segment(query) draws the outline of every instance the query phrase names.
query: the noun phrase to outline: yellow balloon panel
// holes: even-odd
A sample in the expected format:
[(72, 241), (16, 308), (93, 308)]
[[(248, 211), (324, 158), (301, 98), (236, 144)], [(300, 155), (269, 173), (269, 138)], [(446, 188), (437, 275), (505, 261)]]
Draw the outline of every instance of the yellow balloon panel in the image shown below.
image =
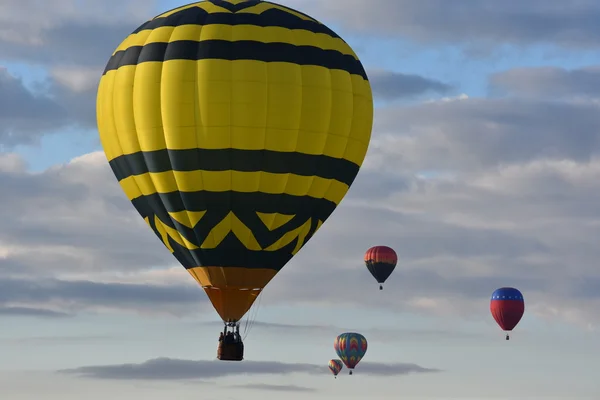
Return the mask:
[(107, 65), (98, 89), (97, 112), (100, 137), (109, 163), (128, 198), (169, 250), (202, 285), (224, 321), (238, 321), (272, 277), (301, 249), (340, 203), (358, 173), (369, 144), (373, 115), (373, 99), (365, 71), (351, 48), (331, 30), (304, 14), (269, 2), (209, 0), (174, 9), (143, 24), (119, 45)]

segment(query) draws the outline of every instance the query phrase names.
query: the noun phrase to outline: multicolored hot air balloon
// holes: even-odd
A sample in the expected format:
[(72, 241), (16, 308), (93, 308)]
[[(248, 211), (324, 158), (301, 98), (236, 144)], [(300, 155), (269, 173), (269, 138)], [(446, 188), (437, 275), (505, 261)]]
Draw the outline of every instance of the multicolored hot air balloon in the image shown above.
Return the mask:
[(349, 332), (338, 335), (334, 342), (334, 348), (337, 354), (345, 365), (349, 370), (349, 375), (352, 375), (352, 371), (364, 356), (367, 350), (367, 341), (365, 337), (358, 333)]
[[(522, 318), (525, 308), (523, 295), (519, 290), (509, 287), (503, 287), (494, 291), (491, 297), (490, 308), (493, 317), (500, 327), (506, 332), (512, 331)], [(508, 332), (506, 335), (506, 340), (510, 340)]]
[(369, 248), (365, 254), (364, 260), (367, 268), (380, 285), (380, 290), (383, 290), (383, 284), (393, 271), (395, 269), (397, 262), (397, 254), (392, 248), (385, 246), (377, 246)]
[[(108, 162), (127, 197), (159, 239), (202, 287), (225, 324), (224, 333), (236, 327), (266, 285), (309, 240), (341, 202), (358, 173), (370, 141), (373, 117), (372, 93), (365, 70), (350, 46), (329, 28), (305, 14), (271, 2), (256, 0), (206, 0), (172, 9), (142, 24), (117, 47), (102, 74), (97, 95), (97, 121), (101, 140)], [(221, 355), (222, 360), (242, 357)]]
[(330, 360), (328, 365), (330, 370), (336, 379), (340, 371), (342, 370), (343, 366), (342, 361), (337, 359), (333, 359), (331, 360)]

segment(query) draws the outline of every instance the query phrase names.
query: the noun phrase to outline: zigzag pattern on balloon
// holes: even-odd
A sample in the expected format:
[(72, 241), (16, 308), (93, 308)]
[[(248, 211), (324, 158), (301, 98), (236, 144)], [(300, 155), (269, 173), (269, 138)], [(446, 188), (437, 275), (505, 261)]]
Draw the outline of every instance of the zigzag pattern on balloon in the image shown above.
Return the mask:
[(252, 268), (264, 268), (279, 269), (297, 253), (322, 225), (322, 220), (301, 214), (289, 215), (274, 213), (247, 212), (224, 210), (217, 211), (212, 210), (197, 212), (182, 211), (177, 213), (168, 213), (169, 218), (161, 218), (155, 213), (143, 215), (144, 219), (163, 243), (179, 260), (187, 268), (194, 268), (200, 266), (230, 266)]
[(338, 335), (334, 342), (334, 349), (347, 368), (352, 369), (359, 363), (366, 353), (368, 346), (366, 338), (362, 335), (357, 333), (349, 332)]
[(330, 370), (334, 375), (338, 375), (341, 370), (342, 370), (343, 366), (342, 361), (340, 360), (333, 359), (329, 361), (328, 366)]

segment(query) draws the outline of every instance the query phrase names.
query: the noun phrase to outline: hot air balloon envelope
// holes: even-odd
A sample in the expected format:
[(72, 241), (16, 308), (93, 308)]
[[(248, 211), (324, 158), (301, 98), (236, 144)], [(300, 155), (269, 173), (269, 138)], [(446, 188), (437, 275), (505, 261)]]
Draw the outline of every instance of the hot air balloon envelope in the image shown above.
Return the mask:
[(504, 332), (505, 331), (512, 331), (522, 318), (525, 308), (523, 295), (519, 290), (509, 287), (503, 287), (494, 291), (491, 297), (490, 308), (493, 317)]
[(337, 376), (342, 369), (343, 367), (342, 361), (341, 360), (333, 359), (331, 360), (330, 360), (328, 365), (330, 370), (334, 376)]
[(127, 197), (160, 240), (203, 288), (224, 322), (234, 325), (247, 312), (263, 288), (310, 239), (342, 201), (362, 165), (370, 139), (373, 115), (372, 93), (364, 68), (348, 44), (322, 23), (295, 10), (274, 3), (251, 0), (205, 0), (170, 10), (142, 24), (118, 46), (107, 64), (98, 86), (97, 119), (101, 141), (110, 166)]
[(365, 264), (369, 271), (377, 281), (380, 284), (384, 283), (391, 274), (395, 268), (397, 263), (397, 254), (392, 248), (385, 246), (375, 246), (366, 251), (364, 258)]
[(334, 348), (337, 354), (347, 368), (351, 370), (354, 369), (366, 353), (368, 344), (366, 339), (362, 334), (351, 332), (339, 334), (334, 342)]

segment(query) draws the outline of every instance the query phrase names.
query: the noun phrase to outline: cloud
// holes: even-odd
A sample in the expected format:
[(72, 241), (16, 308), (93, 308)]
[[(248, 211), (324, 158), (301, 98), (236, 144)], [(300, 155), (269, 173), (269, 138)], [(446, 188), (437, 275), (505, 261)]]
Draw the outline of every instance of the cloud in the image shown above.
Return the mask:
[(120, 2), (116, 8), (113, 3), (99, 2), (91, 0), (56, 0), (51, 3), (41, 3), (35, 0), (24, 0), (17, 2), (10, 2), (0, 5), (0, 52), (2, 59), (24, 61), (42, 65), (65, 66), (104, 66), (119, 43), (140, 24), (154, 16), (157, 9), (157, 1), (129, 0)]
[(445, 94), (452, 90), (452, 86), (436, 80), (427, 78), (417, 75), (397, 73), (397, 72), (376, 69), (368, 72), (371, 85), (375, 98), (383, 100), (390, 101), (398, 99), (415, 97), (430, 92)]
[(57, 0), (47, 3), (31, 0), (13, 1), (0, 5), (0, 67), (5, 63), (25, 65), (30, 69), (40, 68), (43, 76), (29, 85), (35, 89), (25, 87), (20, 77), (16, 76), (19, 67), (11, 66), (11, 75), (4, 69), (0, 69), (0, 146), (10, 149), (17, 145), (37, 144), (40, 136), (71, 128), (96, 129), (95, 108), (96, 87), (104, 67), (117, 45), (138, 26), (158, 12), (157, 1), (127, 0), (119, 3), (117, 8), (112, 4), (90, 0)]
[[(600, 298), (589, 283), (598, 277), (595, 265), (600, 254), (593, 238), (600, 234), (597, 216), (600, 210), (592, 199), (600, 197), (596, 183), (600, 174), (597, 143), (598, 117), (593, 105), (583, 103), (549, 102), (542, 100), (464, 99), (451, 102), (434, 102), (408, 107), (390, 107), (381, 111), (368, 160), (348, 196), (317, 235), (269, 285), (263, 295), (267, 304), (296, 304), (323, 305), (342, 304), (398, 312), (404, 311), (479, 319), (489, 317), (486, 303), (494, 288), (511, 284), (524, 290), (529, 314), (579, 323), (600, 322)], [(92, 309), (93, 302), (112, 309), (114, 292), (129, 298), (126, 309), (147, 312), (144, 303), (167, 312), (181, 309), (178, 302), (204, 299), (203, 293), (145, 225), (120, 190), (101, 153), (93, 153), (39, 173), (30, 173), (15, 155), (0, 156), (0, 200), (5, 206), (0, 212), (5, 223), (0, 228), (0, 277), (38, 292), (37, 283), (27, 281), (31, 275), (48, 280), (41, 293), (53, 300), (51, 311), (73, 313)], [(356, 290), (376, 290), (374, 281), (362, 265), (363, 251), (375, 244), (392, 245), (401, 259), (387, 286), (395, 289), (384, 296), (356, 297)], [(12, 293), (5, 306), (39, 308), (40, 297)], [(344, 275), (344, 286), (333, 285)], [(110, 285), (132, 285), (143, 282), (147, 287)], [(180, 296), (170, 297), (171, 286)]]
[(157, 358), (138, 364), (130, 364), (99, 366), (88, 366), (58, 371), (65, 373), (94, 378), (102, 379), (171, 380), (207, 379), (233, 375), (245, 374), (264, 375), (288, 375), (294, 373), (320, 374), (324, 372), (324, 367), (310, 364), (288, 364), (279, 362), (261, 361), (246, 361), (239, 363), (229, 363), (218, 361), (198, 361), (163, 358)]
[(246, 385), (234, 385), (233, 388), (247, 389), (265, 391), (288, 392), (316, 392), (317, 390), (313, 388), (303, 386), (291, 385), (281, 385), (259, 384), (248, 384)]
[(375, 134), (369, 156), (371, 169), (382, 168), (388, 171), (435, 171), (446, 170), (446, 174), (458, 171), (478, 171), (503, 165), (526, 163), (541, 159), (561, 160), (568, 159), (580, 162), (590, 161), (600, 148), (600, 115), (595, 104), (550, 101), (541, 99), (505, 98), (494, 99), (468, 98), (449, 102), (432, 102), (406, 107), (390, 107), (376, 111)]
[(600, 69), (597, 65), (583, 68), (569, 70), (564, 68), (552, 67), (522, 68), (517, 68), (491, 75), (490, 82), (493, 90), (511, 95), (555, 99), (567, 98), (597, 99), (600, 95)]
[(423, 373), (442, 372), (439, 369), (425, 368), (418, 365), (410, 363), (397, 363), (393, 364), (379, 363), (362, 362), (355, 368), (362, 374), (378, 376), (391, 376), (406, 375), (412, 373)]
[[(58, 0), (49, 7), (32, 0), (25, 0), (17, 4), (2, 5), (0, 20), (0, 62), (21, 63), (43, 68), (45, 76), (29, 86), (35, 86), (36, 90), (26, 89), (20, 79), (18, 69), (11, 67), (12, 75), (5, 71), (0, 74), (0, 106), (8, 105), (0, 108), (0, 144), (6, 149), (11, 149), (18, 145), (38, 144), (41, 136), (72, 129), (96, 130), (95, 106), (96, 88), (105, 64), (117, 45), (139, 25), (160, 11), (158, 3), (139, 0), (128, 0), (119, 4), (119, 12), (115, 13), (112, 5), (86, 0)], [(444, 83), (423, 77), (383, 71), (372, 71), (375, 94), (387, 101), (410, 98), (429, 92), (444, 94), (451, 88)], [(4, 80), (11, 83), (12, 91), (6, 90)]]
[(0, 67), (0, 149), (11, 149), (18, 145), (32, 145), (39, 144), (39, 139), (44, 135), (56, 133), (69, 128), (90, 129), (95, 129), (96, 125), (95, 107), (96, 85), (101, 74), (101, 69), (72, 67), (68, 68), (56, 68), (52, 70), (50, 76), (44, 80), (33, 83), (34, 89), (27, 87), (21, 78)]
[(96, 100), (97, 88), (102, 72), (102, 68), (98, 67), (55, 67), (50, 70), (50, 76), (46, 83), (48, 93), (67, 111), (71, 122), (84, 129), (93, 129), (96, 135)]
[(157, 240), (123, 194), (107, 163), (103, 153), (99, 152), (83, 156), (63, 165), (59, 165), (39, 173), (29, 173), (22, 163), (14, 162), (14, 156), (0, 155), (0, 160), (7, 158), (12, 161), (0, 162), (7, 165), (8, 169), (0, 170), (0, 202), (4, 205), (0, 212), (3, 222), (0, 228), (0, 276), (8, 274), (25, 279), (35, 270), (38, 279), (62, 277), (73, 280), (87, 279), (92, 274), (101, 274), (108, 271), (118, 271), (125, 276), (133, 271), (177, 263), (168, 252), (155, 246)]
[(72, 335), (68, 336), (44, 336), (22, 337), (11, 339), (5, 339), (8, 341), (19, 344), (36, 345), (63, 345), (67, 344), (71, 345), (76, 344), (81, 344), (88, 345), (92, 342), (95, 342), (111, 340), (120, 340), (113, 336), (103, 335)]
[[(0, 305), (13, 309), (4, 313), (36, 309), (39, 314), (70, 314), (83, 311), (130, 310), (178, 314), (186, 303), (207, 304), (206, 297), (201, 289), (189, 279), (170, 278), (187, 274), (184, 269), (152, 271), (153, 267), (177, 264), (165, 248), (156, 246), (158, 239), (152, 234), (122, 193), (108, 166), (102, 152), (79, 157), (67, 164), (54, 167), (40, 173), (27, 172), (25, 164), (15, 156), (0, 154), (0, 201), (3, 205), (0, 215), (4, 222), (0, 226)], [(140, 276), (132, 277), (138, 271), (143, 271)]]
[[(369, 289), (368, 283), (372, 278), (365, 272), (348, 273), (324, 263), (316, 264), (311, 274), (290, 269), (282, 285), (269, 288), (272, 301), (320, 303), (328, 298), (343, 303), (366, 307), (380, 307), (388, 310), (422, 312), (446, 316), (455, 315), (476, 320), (487, 317), (487, 300), (493, 288), (509, 285), (521, 288), (526, 295), (528, 314), (555, 320), (565, 320), (586, 326), (600, 322), (597, 308), (600, 304), (597, 289), (593, 282), (597, 281), (596, 259), (599, 255), (594, 238), (598, 235), (598, 206), (591, 200), (598, 197), (595, 173), (588, 173), (589, 179), (582, 179), (579, 171), (594, 170), (598, 166), (573, 165), (578, 170), (568, 175), (568, 165), (563, 166), (563, 177), (554, 185), (544, 179), (547, 169), (542, 166), (537, 174), (527, 175), (522, 169), (514, 168), (514, 173), (486, 173), (473, 183), (459, 181), (452, 184), (432, 181), (424, 183), (421, 190), (397, 194), (380, 200), (379, 206), (392, 208), (387, 212), (377, 211), (378, 206), (371, 201), (370, 207), (348, 207), (338, 218), (345, 220), (321, 238), (331, 247), (326, 253), (314, 258), (326, 259), (346, 251), (357, 261), (361, 253), (350, 249), (362, 247), (358, 238), (343, 233), (367, 219), (378, 228), (375, 237), (370, 233), (370, 243), (390, 244), (400, 253), (401, 263), (388, 284), (398, 295), (376, 299), (369, 297), (357, 299), (347, 287)], [(329, 284), (326, 295), (309, 282), (334, 282), (341, 273), (345, 275), (344, 288)], [(345, 260), (339, 263), (351, 265), (351, 260)], [(508, 247), (507, 239), (514, 243)]]
[(600, 4), (594, 0), (579, 0), (571, 3), (567, 6), (559, 0), (531, 0), (526, 2), (512, 1), (499, 2), (494, 0), (471, 0), (457, 4), (443, 0), (374, 0), (367, 2), (355, 0), (321, 2), (317, 0), (291, 0), (287, 2), (322, 20), (326, 19), (340, 25), (350, 31), (374, 34), (392, 35), (424, 42), (451, 43), (451, 44), (481, 42), (489, 45), (508, 44), (515, 44), (519, 45), (540, 43), (574, 47), (598, 47), (600, 30), (596, 22), (600, 17)]
[[(341, 0), (325, 2), (314, 0), (287, 0), (281, 2), (310, 14), (316, 18), (340, 25), (352, 31), (391, 34), (423, 41), (452, 42), (468, 42), (481, 41), (493, 43), (554, 43), (573, 46), (597, 46), (600, 31), (596, 23), (600, 14), (600, 5), (593, 0), (580, 0), (569, 3), (568, 7), (558, 0), (533, 0), (526, 2), (499, 2), (492, 0), (471, 0), (456, 6), (442, 0), (375, 0), (368, 2), (357, 0)], [(6, 58), (58, 64), (95, 65), (105, 63), (107, 57), (122, 39), (140, 24), (163, 10), (156, 1), (131, 0), (120, 2), (116, 12), (112, 4), (90, 0), (55, 0), (51, 7), (32, 0), (24, 0), (19, 2), (3, 4), (0, 9), (0, 53)]]
[[(319, 234), (327, 249), (312, 244), (310, 257), (303, 253), (264, 294), (272, 302), (315, 304), (330, 304), (334, 302), (361, 307), (442, 315), (455, 315), (476, 320), (488, 317), (487, 302), (490, 294), (497, 287), (508, 285), (521, 288), (525, 294), (529, 315), (579, 323), (585, 326), (600, 323), (596, 262), (600, 255), (595, 239), (600, 233), (598, 219), (600, 208), (594, 200), (600, 195), (597, 184), (600, 162), (546, 161), (480, 171), (452, 179), (416, 178), (412, 190), (403, 190), (364, 201), (357, 195), (336, 212), (337, 223)], [(375, 282), (360, 263), (362, 252), (372, 244), (387, 244), (395, 248), (400, 258), (399, 265), (386, 286), (395, 292), (384, 297), (364, 296), (357, 298), (356, 291), (367, 292)], [(344, 285), (327, 284), (326, 290), (314, 282), (336, 282), (343, 273)]]
[[(599, 278), (594, 264), (600, 255), (593, 238), (598, 236), (598, 193), (600, 117), (594, 100), (569, 101), (572, 96), (595, 97), (595, 68), (508, 71), (492, 76), (489, 83), (512, 96), (488, 99), (463, 96), (408, 106), (390, 106), (377, 110), (374, 135), (365, 165), (346, 199), (317, 235), (266, 289), (264, 296), (275, 303), (332, 305), (340, 300), (352, 306), (480, 318), (486, 311), (487, 297), (495, 288), (509, 283), (525, 290), (529, 314), (573, 321), (600, 321), (597, 311), (600, 299), (591, 285)], [(115, 307), (106, 296), (129, 296), (127, 309), (145, 312), (144, 303), (164, 304), (164, 311), (203, 294), (139, 217), (119, 188), (102, 153), (92, 153), (39, 173), (30, 173), (22, 159), (12, 154), (0, 154), (0, 219), (0, 280), (6, 284), (13, 283), (24, 290), (21, 295), (12, 291), (3, 306), (38, 309), (43, 299), (30, 295), (27, 288), (38, 290), (50, 301), (48, 311), (69, 313), (92, 309), (92, 299), (103, 307)], [(62, 120), (50, 120), (58, 114), (33, 114), (58, 126), (74, 119), (74, 110), (92, 126), (94, 77), (99, 62), (74, 61), (63, 64), (40, 58), (51, 70), (45, 90), (56, 95), (43, 97), (6, 72), (15, 98), (41, 102), (39, 107), (68, 110)], [(365, 250), (374, 244), (388, 244), (397, 249), (401, 262), (388, 283), (398, 292), (386, 292), (386, 297), (356, 298), (356, 292), (375, 285), (360, 261)], [(450, 95), (453, 89), (446, 83), (429, 78), (378, 71), (373, 72), (375, 91), (389, 99), (432, 92)], [(519, 3), (505, 5), (495, 2), (489, 10), (502, 7), (499, 18), (511, 9), (527, 14), (552, 13), (552, 2), (536, 3), (540, 9)], [(76, 20), (64, 1), (58, 18), (47, 26), (40, 20), (40, 32), (46, 32)], [(423, 12), (433, 2), (399, 2), (400, 6)], [(108, 16), (88, 17), (99, 23), (113, 24)], [(183, 290), (181, 297), (169, 297), (170, 289)], [(460, 7), (449, 11), (450, 25)], [(344, 285), (333, 285), (344, 275)], [(583, 10), (592, 3), (579, 2)], [(48, 283), (41, 286), (31, 276)], [(389, 3), (389, 13), (397, 3)]]
[[(45, 309), (41, 309), (26, 307), (0, 307), (0, 316), (21, 316), (25, 317), (30, 316), (37, 317), (56, 318), (60, 318), (64, 317), (69, 316), (69, 314), (62, 312), (53, 311)], [(0, 288), (2, 285), (0, 282)]]
[[(600, 121), (595, 103), (548, 100), (543, 98), (479, 98), (389, 107), (378, 111), (374, 136), (364, 168), (344, 202), (312, 243), (295, 258), (263, 295), (273, 303), (326, 305), (337, 302), (360, 307), (443, 315), (457, 315), (475, 320), (488, 317), (487, 300), (496, 287), (509, 285), (521, 288), (526, 295), (527, 314), (556, 321), (563, 320), (589, 327), (600, 323), (596, 260), (600, 257), (595, 239), (598, 235), (600, 209), (596, 201), (600, 194), (597, 183), (600, 173)], [(384, 243), (395, 248), (401, 259), (387, 286), (396, 292), (380, 298), (355, 296), (356, 290), (369, 290), (372, 278), (361, 265), (362, 254), (369, 246)], [(327, 290), (314, 282), (337, 282), (343, 274), (344, 285), (327, 284)]]
[[(200, 288), (191, 286), (159, 285), (141, 285), (84, 281), (68, 281), (52, 279), (34, 280), (0, 279), (0, 304), (35, 304), (40, 305), (39, 309), (30, 311), (30, 315), (62, 315), (66, 313), (50, 310), (53, 307), (74, 312), (84, 309), (89, 310), (99, 310), (110, 308), (114, 312), (118, 310), (125, 310), (133, 308), (139, 311), (165, 312), (178, 313), (178, 307), (192, 302), (196, 304), (206, 302), (204, 294)], [(18, 307), (13, 310), (25, 313), (26, 308)]]
[[(230, 363), (218, 361), (199, 361), (164, 358), (156, 358), (137, 364), (128, 364), (97, 366), (86, 366), (58, 371), (58, 372), (85, 377), (101, 379), (136, 380), (183, 380), (212, 379), (225, 376), (245, 374), (250, 375), (287, 375), (297, 373), (320, 375), (327, 373), (327, 366), (303, 363), (285, 363), (270, 361), (245, 361), (238, 363)], [(361, 374), (371, 375), (388, 376), (404, 375), (409, 373), (434, 372), (439, 370), (424, 368), (414, 364), (389, 364), (361, 362), (357, 368)]]
[(13, 76), (4, 68), (0, 68), (0, 149), (4, 146), (11, 146), (22, 143), (27, 144), (34, 142), (45, 131), (56, 129), (68, 123), (68, 113), (62, 106), (49, 96), (34, 94), (26, 88), (21, 80)]

